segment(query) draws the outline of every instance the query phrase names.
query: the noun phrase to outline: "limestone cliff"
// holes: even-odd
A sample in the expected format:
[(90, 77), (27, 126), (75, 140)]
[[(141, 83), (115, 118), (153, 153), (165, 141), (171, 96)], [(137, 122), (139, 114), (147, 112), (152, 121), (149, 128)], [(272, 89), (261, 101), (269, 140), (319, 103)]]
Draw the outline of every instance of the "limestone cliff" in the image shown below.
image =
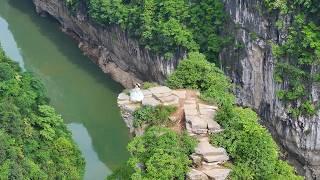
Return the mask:
[[(240, 105), (252, 107), (261, 115), (264, 124), (268, 126), (275, 138), (289, 153), (289, 159), (298, 160), (294, 162), (300, 172), (306, 175), (307, 179), (320, 179), (320, 132), (320, 123), (320, 113), (313, 117), (307, 118), (301, 117), (297, 120), (291, 119), (288, 115), (288, 111), (283, 104), (276, 96), (276, 91), (285, 86), (276, 84), (274, 78), (274, 64), (275, 60), (272, 55), (270, 41), (278, 44), (282, 42), (286, 32), (282, 32), (275, 28), (275, 23), (278, 18), (282, 18), (283, 21), (288, 22), (288, 17), (281, 17), (276, 14), (269, 14), (263, 4), (263, 1), (253, 0), (224, 0), (226, 12), (230, 15), (231, 21), (228, 25), (228, 29), (235, 35), (237, 47), (233, 45), (223, 51), (220, 56), (221, 62), (225, 71), (237, 86), (235, 91), (238, 99), (237, 100)], [(319, 85), (313, 84), (308, 91), (312, 92), (313, 103), (318, 100), (320, 90)], [(318, 68), (314, 67), (315, 72)]]
[(172, 72), (177, 66), (179, 59), (187, 54), (183, 51), (177, 52), (171, 60), (165, 60), (162, 56), (154, 55), (147, 50), (139, 46), (138, 42), (130, 38), (127, 33), (120, 30), (120, 27), (116, 26), (103, 26), (92, 22), (88, 16), (86, 8), (84, 4), (80, 4), (80, 10), (72, 13), (66, 6), (64, 0), (33, 0), (37, 11), (40, 15), (45, 15), (49, 14), (59, 22), (65, 32), (73, 36), (79, 43), (79, 47), (89, 56), (94, 60), (105, 73), (109, 73), (113, 79), (119, 82), (126, 87), (132, 87), (134, 82), (151, 81), (163, 82), (166, 76)]
[[(252, 107), (261, 115), (264, 124), (268, 126), (274, 136), (278, 141), (289, 153), (294, 159), (298, 160), (295, 164), (302, 174), (306, 174), (308, 179), (320, 178), (320, 132), (320, 113), (311, 118), (305, 118), (301, 117), (297, 121), (290, 118), (286, 109), (283, 104), (276, 96), (276, 91), (282, 87), (274, 82), (274, 60), (269, 42), (282, 43), (285, 32), (278, 31), (275, 27), (275, 21), (280, 17), (276, 14), (270, 15), (263, 5), (263, 1), (255, 0), (223, 0), (225, 4), (225, 10), (231, 16), (226, 29), (235, 35), (235, 41), (237, 45), (233, 45), (223, 50), (220, 56), (221, 64), (223, 68), (237, 86), (235, 92), (238, 98), (237, 100), (240, 105)], [(163, 82), (166, 76), (174, 70), (180, 60), (186, 53), (183, 51), (177, 52), (172, 60), (166, 61), (163, 57), (151, 54), (148, 50), (141, 48), (136, 40), (129, 38), (127, 33), (122, 31), (116, 26), (101, 26), (91, 21), (86, 12), (85, 5), (76, 12), (70, 12), (64, 3), (64, 0), (33, 0), (37, 11), (41, 14), (49, 14), (59, 21), (65, 31), (73, 36), (79, 43), (79, 47), (97, 63), (104, 72), (111, 74), (114, 79), (126, 87), (132, 87), (133, 82), (144, 80)], [(313, 84), (308, 91), (312, 92), (313, 101), (318, 101), (320, 89), (318, 84)], [(320, 71), (315, 66), (314, 71)]]

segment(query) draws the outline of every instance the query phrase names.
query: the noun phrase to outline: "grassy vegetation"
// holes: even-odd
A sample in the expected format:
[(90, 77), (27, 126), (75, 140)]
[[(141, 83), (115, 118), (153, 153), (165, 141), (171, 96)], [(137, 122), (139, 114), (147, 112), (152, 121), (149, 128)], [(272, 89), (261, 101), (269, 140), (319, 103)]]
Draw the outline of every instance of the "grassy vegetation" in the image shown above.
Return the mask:
[(60, 115), (56, 114), (55, 110), (48, 105), (48, 98), (46, 97), (43, 85), (29, 73), (22, 72), (18, 65), (11, 60), (0, 49), (0, 179), (82, 179), (84, 172), (84, 160), (74, 142), (72, 141), (71, 136), (64, 123)]
[(159, 84), (154, 82), (144, 82), (143, 85), (143, 89), (148, 89), (154, 87), (159, 86)]
[(136, 110), (133, 114), (134, 118), (134, 122), (133, 123), (134, 127), (141, 127), (143, 124), (151, 126), (157, 125), (158, 126), (166, 126), (168, 125), (170, 121), (169, 117), (172, 113), (176, 111), (176, 107), (172, 106), (161, 106), (161, 105), (156, 107), (148, 106), (144, 106)]

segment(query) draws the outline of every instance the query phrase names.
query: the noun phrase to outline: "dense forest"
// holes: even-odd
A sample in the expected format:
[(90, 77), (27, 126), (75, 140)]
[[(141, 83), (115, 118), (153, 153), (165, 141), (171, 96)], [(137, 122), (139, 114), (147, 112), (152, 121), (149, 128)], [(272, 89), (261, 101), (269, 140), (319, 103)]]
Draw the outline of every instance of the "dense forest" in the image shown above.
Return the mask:
[(84, 160), (81, 155), (79, 150), (71, 138), (70, 132), (67, 129), (60, 115), (58, 115), (52, 107), (48, 105), (48, 98), (46, 97), (44, 87), (33, 75), (27, 72), (22, 72), (21, 68), (4, 54), (0, 48), (0, 179), (82, 179), (84, 172)]

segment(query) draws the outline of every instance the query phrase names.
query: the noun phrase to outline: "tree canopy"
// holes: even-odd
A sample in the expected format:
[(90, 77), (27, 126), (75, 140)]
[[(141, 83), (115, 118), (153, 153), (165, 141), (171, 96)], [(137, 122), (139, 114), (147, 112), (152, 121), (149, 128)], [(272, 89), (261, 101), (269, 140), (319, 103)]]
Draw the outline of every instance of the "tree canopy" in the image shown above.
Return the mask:
[(70, 134), (62, 120), (61, 116), (57, 114), (53, 108), (48, 105), (48, 98), (46, 97), (43, 85), (29, 73), (21, 71), (18, 65), (8, 58), (0, 48), (0, 179), (82, 179), (84, 172), (84, 161), (78, 148), (73, 141)]

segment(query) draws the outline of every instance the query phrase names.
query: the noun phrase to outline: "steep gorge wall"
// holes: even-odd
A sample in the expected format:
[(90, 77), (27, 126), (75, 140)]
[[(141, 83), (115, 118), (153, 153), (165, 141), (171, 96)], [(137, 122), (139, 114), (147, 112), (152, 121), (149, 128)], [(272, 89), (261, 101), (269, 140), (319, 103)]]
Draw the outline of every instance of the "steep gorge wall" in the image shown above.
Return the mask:
[[(278, 18), (289, 23), (288, 17), (281, 17), (275, 14), (271, 15), (264, 6), (263, 1), (255, 0), (224, 0), (226, 12), (231, 16), (231, 21), (226, 29), (230, 29), (235, 36), (238, 46), (231, 46), (223, 51), (220, 56), (221, 62), (225, 71), (237, 86), (235, 91), (238, 98), (237, 100), (240, 105), (252, 107), (261, 115), (264, 124), (269, 127), (274, 136), (277, 140), (289, 153), (289, 159), (294, 159), (298, 161), (293, 162), (297, 167), (300, 173), (304, 174), (309, 179), (320, 179), (320, 113), (313, 117), (301, 117), (297, 120), (291, 119), (288, 115), (288, 111), (283, 104), (276, 96), (276, 92), (285, 85), (279, 85), (275, 83), (274, 76), (274, 67), (275, 60), (272, 54), (270, 42), (281, 44), (286, 33), (280, 31), (275, 28), (275, 23)], [(319, 85), (315, 84), (311, 86), (310, 92), (312, 92), (312, 101), (317, 103), (320, 90)], [(318, 68), (313, 67), (314, 71)]]
[[(238, 98), (237, 100), (240, 105), (252, 107), (262, 116), (263, 123), (267, 125), (280, 144), (288, 151), (293, 158), (298, 160), (296, 164), (301, 173), (305, 174), (309, 179), (320, 178), (320, 134), (320, 114), (311, 118), (301, 118), (297, 121), (290, 118), (286, 109), (282, 103), (276, 98), (276, 91), (282, 87), (275, 83), (273, 75), (275, 61), (272, 55), (271, 48), (269, 42), (281, 43), (285, 33), (278, 31), (275, 27), (275, 23), (278, 18), (282, 18), (275, 15), (270, 16), (263, 4), (263, 1), (255, 0), (224, 0), (226, 12), (230, 15), (231, 19), (226, 29), (235, 35), (235, 39), (238, 45), (229, 47), (223, 50), (220, 56), (222, 66), (226, 72), (237, 86), (235, 91)], [(183, 51), (177, 53), (172, 60), (166, 61), (160, 56), (153, 55), (143, 48), (140, 47), (137, 41), (129, 38), (127, 33), (121, 31), (119, 27), (115, 26), (104, 27), (94, 23), (87, 16), (85, 6), (83, 9), (73, 13), (68, 10), (64, 3), (64, 0), (33, 0), (36, 7), (37, 12), (41, 14), (49, 14), (59, 21), (65, 31), (73, 36), (79, 43), (79, 47), (98, 64), (103, 71), (110, 74), (117, 81), (126, 87), (132, 87), (133, 82), (138, 82), (144, 80), (163, 82), (166, 76), (172, 72), (176, 67), (180, 59), (186, 55)], [(313, 101), (318, 101), (320, 89), (316, 84), (311, 87), (311, 91), (313, 95)]]
[(79, 47), (90, 57), (95, 61), (104, 72), (110, 74), (114, 80), (120, 83), (125, 87), (129, 88), (133, 87), (133, 83), (144, 81), (152, 81), (163, 82), (166, 76), (172, 72), (177, 65), (179, 60), (186, 54), (184, 51), (177, 52), (171, 60), (166, 60), (160, 56), (154, 55), (147, 50), (139, 46), (139, 43), (135, 40), (131, 39), (126, 32), (121, 31), (120, 27), (116, 26), (105, 26), (99, 25), (91, 21), (87, 13), (86, 7), (82, 4), (80, 9), (76, 12), (71, 12), (66, 6), (64, 0), (33, 0), (38, 13), (44, 15), (48, 14), (57, 20), (61, 25), (64, 31), (74, 37), (79, 43)]

